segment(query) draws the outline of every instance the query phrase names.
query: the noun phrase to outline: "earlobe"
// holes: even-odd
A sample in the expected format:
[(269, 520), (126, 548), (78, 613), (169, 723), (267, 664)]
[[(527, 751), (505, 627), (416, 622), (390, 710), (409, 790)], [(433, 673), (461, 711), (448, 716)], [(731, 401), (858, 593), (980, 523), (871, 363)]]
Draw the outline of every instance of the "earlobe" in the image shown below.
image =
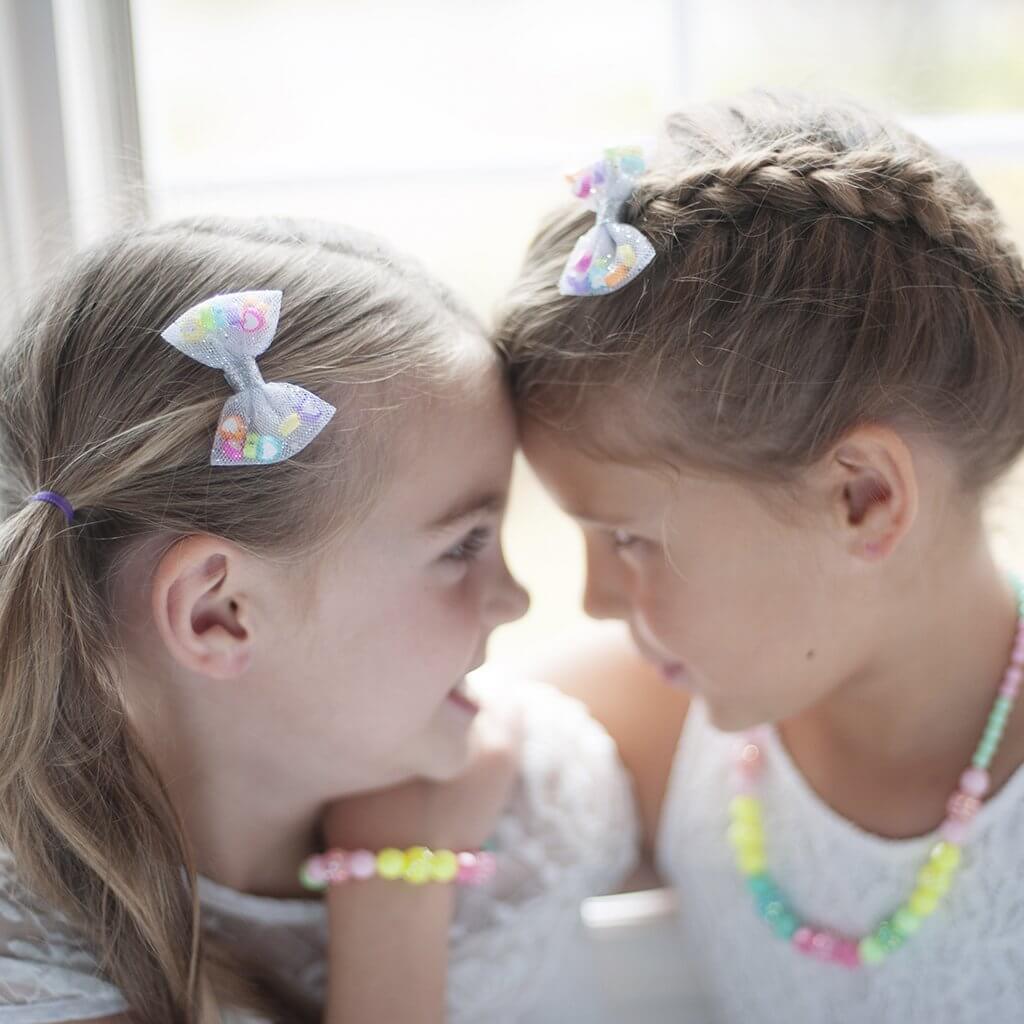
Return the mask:
[(880, 560), (893, 551), (909, 530), (917, 514), (918, 486), (912, 453), (901, 437), (893, 430), (880, 426), (868, 426), (855, 429), (836, 449), (834, 463), (841, 475), (840, 512), (852, 554), (869, 561)]
[(214, 679), (229, 679), (239, 677), (248, 666), (253, 651), (247, 604), (238, 590), (239, 554), (231, 545), (212, 537), (198, 535), (181, 539), (161, 557), (153, 574), (152, 613), (160, 636), (172, 657), (189, 671)]

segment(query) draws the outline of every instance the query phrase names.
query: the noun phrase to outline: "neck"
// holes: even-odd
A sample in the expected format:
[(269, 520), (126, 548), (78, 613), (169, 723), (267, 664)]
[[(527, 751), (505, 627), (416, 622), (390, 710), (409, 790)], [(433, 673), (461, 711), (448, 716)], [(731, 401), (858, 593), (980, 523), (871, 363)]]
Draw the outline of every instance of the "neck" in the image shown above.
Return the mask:
[(1017, 619), (1017, 600), (1012, 586), (997, 567), (981, 529), (948, 558), (932, 560), (917, 559), (905, 574), (887, 614), (878, 618), (873, 627), (872, 660), (803, 717), (809, 719), (838, 755), (853, 764), (873, 763), (882, 770), (911, 769), (926, 773), (933, 766), (955, 774), (967, 764), (981, 733), (1009, 661)]
[[(321, 851), (319, 829), (325, 801), (308, 793), (308, 781), (291, 775), (280, 759), (268, 757), (265, 740), (255, 741), (238, 727), (239, 705), (212, 697), (196, 706), (196, 695), (184, 696), (189, 686), (139, 671), (127, 691), (135, 697), (129, 708), (132, 720), (168, 791), (181, 820), (199, 873), (223, 885), (250, 894), (279, 897), (307, 895), (298, 881), (298, 867), (308, 855)], [(339, 777), (337, 797), (358, 788)]]

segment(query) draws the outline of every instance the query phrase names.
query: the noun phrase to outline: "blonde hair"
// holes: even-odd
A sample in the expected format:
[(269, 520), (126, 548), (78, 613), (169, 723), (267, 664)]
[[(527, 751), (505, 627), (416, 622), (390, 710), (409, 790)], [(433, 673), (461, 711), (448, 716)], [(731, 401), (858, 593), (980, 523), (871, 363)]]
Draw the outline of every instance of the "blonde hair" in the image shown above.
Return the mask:
[[(41, 295), (0, 357), (0, 443), (3, 457), (0, 577), (0, 834), (26, 884), (83, 928), (104, 971), (149, 1024), (219, 1019), (217, 1002), (248, 1007), (281, 1020), (320, 1020), (321, 1007), (299, 1006), (201, 932), (195, 868), (185, 835), (161, 779), (131, 726), (110, 656), (117, 653), (114, 594), (119, 558), (145, 538), (212, 533), (268, 559), (308, 554), (314, 546), (366, 513), (387, 465), (381, 432), (361, 410), (360, 394), (401, 378), (446, 374), (453, 330), (481, 328), (442, 286), (368, 236), (315, 224), (280, 221), (191, 220), (122, 234), (75, 259)], [(219, 410), (232, 391), (220, 373), (184, 357), (157, 336), (184, 309), (218, 293), (266, 288), (283, 290), (279, 330), (259, 365), (266, 380), (295, 382), (338, 406), (339, 412), (319, 437), (294, 459), (273, 466), (212, 468), (208, 461)], [(44, 487), (63, 494), (77, 510), (72, 526), (55, 506), (25, 499)]]
[[(564, 426), (580, 426), (579, 444), (631, 459), (656, 452), (688, 465), (753, 480), (790, 483), (857, 424), (871, 420), (929, 432), (947, 447), (966, 491), (980, 490), (1009, 468), (1024, 444), (1024, 270), (992, 204), (962, 166), (938, 154), (918, 137), (850, 101), (758, 92), (677, 112), (668, 119), (660, 152), (622, 216), (651, 239), (657, 256), (637, 281), (603, 298), (562, 297), (556, 291), (560, 268), (593, 216), (570, 204), (551, 215), (530, 245), (525, 266), (502, 309), (496, 340), (508, 359), (517, 400), (524, 413)], [(606, 403), (624, 394), (631, 403), (629, 442)]]

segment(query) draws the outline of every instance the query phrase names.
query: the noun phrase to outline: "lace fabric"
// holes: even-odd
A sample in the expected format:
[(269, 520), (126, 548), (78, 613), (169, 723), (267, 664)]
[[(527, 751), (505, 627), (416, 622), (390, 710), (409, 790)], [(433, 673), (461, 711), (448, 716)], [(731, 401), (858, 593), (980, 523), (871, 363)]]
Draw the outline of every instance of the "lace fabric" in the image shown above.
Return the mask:
[[(864, 1024), (898, 1020), (902, 1024), (959, 1024), (1019, 1020), (1024, 1012), (1024, 891), (1020, 884), (1020, 850), (1024, 841), (1024, 769), (1020, 771), (982, 808), (953, 888), (911, 941), (877, 967), (853, 971), (807, 958), (773, 935), (756, 914), (752, 899), (735, 867), (726, 837), (735, 738), (712, 727), (702, 701), (692, 702), (674, 763), (657, 846), (658, 868), (679, 891), (680, 965), (705, 1004), (699, 1019), (706, 1024), (752, 1020), (793, 1024)], [(821, 800), (797, 769), (774, 729), (768, 733), (762, 788), (770, 868), (800, 917), (855, 936), (867, 933), (903, 900), (935, 839), (932, 835), (897, 841), (873, 835), (841, 817)]]
[[(501, 1024), (535, 1019), (537, 997), (556, 973), (561, 955), (579, 937), (578, 908), (582, 898), (614, 888), (635, 863), (638, 846), (638, 822), (631, 787), (611, 739), (579, 703), (542, 684), (508, 680), (491, 673), (476, 677), (474, 688), (523, 703), (526, 736), (520, 777), (494, 836), (501, 866), (497, 877), (485, 887), (458, 890), (448, 985), (450, 1021)], [(41, 904), (20, 884), (10, 854), (0, 851), (0, 1024), (51, 1024), (120, 1012), (127, 1007), (115, 988), (97, 974), (95, 960), (64, 915)], [(326, 991), (327, 918), (322, 900), (273, 899), (240, 893), (200, 876), (199, 885), (205, 928), (230, 938), (252, 960), (307, 995), (322, 1001)], [(237, 1014), (231, 1024), (263, 1024)]]

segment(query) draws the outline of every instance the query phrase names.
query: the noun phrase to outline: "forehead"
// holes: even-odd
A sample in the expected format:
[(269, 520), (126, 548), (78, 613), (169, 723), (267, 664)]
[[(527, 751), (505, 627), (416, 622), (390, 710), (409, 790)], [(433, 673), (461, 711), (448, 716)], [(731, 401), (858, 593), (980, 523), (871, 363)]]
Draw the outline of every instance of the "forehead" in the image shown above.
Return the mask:
[(537, 475), (567, 513), (577, 519), (610, 525), (632, 521), (662, 512), (674, 494), (673, 478), (666, 472), (594, 456), (573, 444), (572, 432), (567, 432), (527, 419), (520, 424), (522, 446), (526, 456)]
[(505, 494), (517, 441), (515, 418), (498, 360), (489, 353), (461, 355), (448, 380), (408, 392), (399, 400), (392, 427), (390, 481), (385, 487), (373, 518), (380, 524), (396, 525), (397, 519), (410, 526), (434, 522), (452, 508), (485, 494)]

